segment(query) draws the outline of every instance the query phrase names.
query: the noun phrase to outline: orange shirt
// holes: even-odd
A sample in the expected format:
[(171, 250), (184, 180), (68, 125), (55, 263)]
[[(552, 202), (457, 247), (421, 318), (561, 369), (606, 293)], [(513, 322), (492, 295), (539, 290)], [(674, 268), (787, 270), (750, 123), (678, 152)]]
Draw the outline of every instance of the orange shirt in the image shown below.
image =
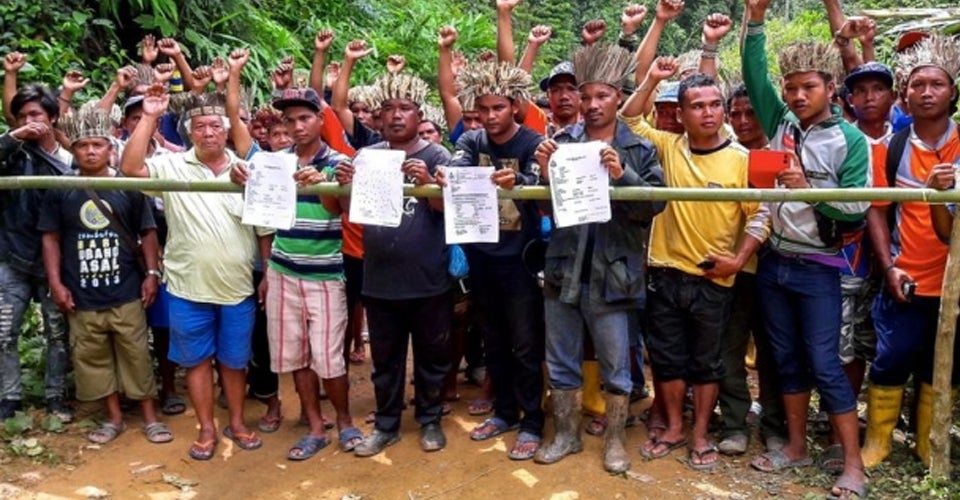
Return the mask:
[[(351, 157), (355, 155), (355, 150), (347, 141), (343, 127), (335, 111), (329, 106), (323, 106), (323, 113), (324, 121), (321, 133), (323, 140), (335, 150), (343, 154)], [(349, 222), (348, 213), (343, 213), (342, 218), (342, 232), (343, 238), (342, 253), (359, 259), (363, 259), (363, 235), (362, 226)]]
[[(929, 207), (926, 203), (918, 202), (899, 203), (899, 220), (898, 224), (900, 251), (896, 259), (895, 264), (909, 274), (917, 284), (916, 296), (940, 297), (943, 278), (949, 247), (939, 240), (933, 229)], [(910, 177), (905, 177), (902, 172), (898, 174), (897, 186), (917, 188), (922, 187), (934, 165), (945, 163), (954, 163), (960, 156), (960, 139), (956, 130), (951, 129), (949, 138), (939, 149), (933, 150), (923, 145), (919, 140), (910, 139)]]
[[(870, 144), (873, 175), (873, 187), (878, 188), (889, 188), (886, 172), (886, 159), (889, 143), (889, 136), (886, 140), (874, 142), (868, 138)], [(888, 206), (892, 203), (888, 201), (875, 201), (870, 204), (874, 207), (884, 207)]]
[(547, 114), (538, 106), (531, 102), (528, 106), (527, 112), (525, 116), (523, 125), (541, 135), (546, 135), (548, 123), (549, 122)]

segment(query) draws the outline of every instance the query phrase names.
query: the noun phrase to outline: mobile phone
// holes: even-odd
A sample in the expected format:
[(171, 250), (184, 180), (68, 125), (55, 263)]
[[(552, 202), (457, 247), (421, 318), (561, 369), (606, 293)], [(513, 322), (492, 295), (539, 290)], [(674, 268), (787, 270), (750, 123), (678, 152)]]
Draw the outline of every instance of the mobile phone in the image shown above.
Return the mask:
[(712, 269), (716, 266), (716, 262), (707, 260), (697, 264), (697, 267), (704, 270), (708, 270)]
[(905, 298), (910, 299), (914, 297), (915, 295), (917, 284), (913, 281), (906, 281), (901, 284), (901, 291)]
[(777, 176), (781, 171), (790, 166), (791, 157), (789, 153), (784, 151), (764, 150), (752, 150), (749, 154), (748, 174), (750, 186), (756, 188), (774, 188)]

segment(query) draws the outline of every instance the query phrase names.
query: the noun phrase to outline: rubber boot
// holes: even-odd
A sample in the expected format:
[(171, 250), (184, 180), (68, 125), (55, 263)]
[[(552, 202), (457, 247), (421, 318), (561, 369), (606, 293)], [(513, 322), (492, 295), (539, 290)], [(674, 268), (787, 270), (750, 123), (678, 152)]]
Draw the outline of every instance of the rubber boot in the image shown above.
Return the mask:
[(581, 414), (581, 393), (579, 389), (573, 390), (553, 390), (551, 395), (553, 410), (555, 433), (551, 442), (539, 449), (535, 456), (534, 461), (543, 464), (553, 464), (568, 455), (581, 452), (583, 448), (580, 432)]
[(582, 392), (582, 405), (585, 412), (593, 416), (600, 417), (604, 416), (606, 413), (605, 399), (601, 390), (601, 380), (600, 376), (599, 361), (584, 361), (582, 365), (582, 377), (583, 381)]
[(867, 410), (867, 425), (864, 442), (860, 453), (865, 467), (871, 468), (877, 466), (890, 454), (893, 429), (898, 421), (904, 389), (903, 386), (885, 387), (871, 384), (868, 389), (867, 396), (868, 403)]
[(928, 468), (931, 460), (930, 432), (932, 427), (934, 392), (931, 384), (921, 383), (919, 393), (917, 398), (916, 433), (915, 441), (916, 439), (915, 453)]
[(625, 426), (629, 409), (629, 395), (608, 395), (606, 399), (607, 418), (608, 422), (604, 437), (604, 467), (607, 472), (614, 473), (621, 473), (630, 469), (630, 463), (629, 456), (625, 448)]

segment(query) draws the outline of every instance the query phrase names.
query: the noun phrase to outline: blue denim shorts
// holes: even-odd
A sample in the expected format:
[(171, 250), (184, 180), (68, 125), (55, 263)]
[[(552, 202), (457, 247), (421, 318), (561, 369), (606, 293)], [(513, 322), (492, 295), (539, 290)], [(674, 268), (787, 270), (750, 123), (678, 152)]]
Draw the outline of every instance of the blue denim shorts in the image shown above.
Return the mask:
[(219, 363), (230, 369), (245, 369), (252, 356), (251, 341), (256, 309), (255, 299), (251, 296), (235, 305), (224, 305), (194, 302), (171, 295), (169, 299), (170, 329), (171, 329), (169, 359), (187, 368), (198, 365), (214, 355)]

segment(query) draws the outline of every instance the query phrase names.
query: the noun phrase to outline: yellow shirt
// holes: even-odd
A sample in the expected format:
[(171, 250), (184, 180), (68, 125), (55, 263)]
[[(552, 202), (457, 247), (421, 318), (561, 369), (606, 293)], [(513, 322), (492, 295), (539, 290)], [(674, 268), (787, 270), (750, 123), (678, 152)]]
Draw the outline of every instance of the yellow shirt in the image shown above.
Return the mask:
[[(241, 224), (243, 201), (240, 193), (158, 192), (162, 198), (169, 231), (164, 254), (165, 280), (171, 294), (189, 301), (226, 305), (239, 303), (253, 294), (252, 270), (257, 249), (255, 228)], [(229, 182), (229, 172), (238, 159), (228, 150), (230, 166), (217, 176), (197, 159), (194, 148), (185, 152), (154, 156), (145, 161), (151, 178), (184, 181), (217, 180)]]
[[(705, 202), (669, 201), (665, 211), (654, 218), (649, 253), (649, 266), (674, 268), (692, 275), (703, 275), (704, 271), (697, 267), (708, 254), (735, 255), (742, 236), (748, 235), (762, 241), (768, 236), (766, 214), (759, 202)], [(748, 152), (741, 145), (734, 143), (705, 154), (692, 154), (685, 136), (654, 129), (641, 118), (622, 118), (634, 132), (650, 141), (656, 146), (664, 173), (665, 182), (668, 187), (711, 188), (748, 188)], [(736, 276), (712, 280), (722, 286), (732, 286)]]

